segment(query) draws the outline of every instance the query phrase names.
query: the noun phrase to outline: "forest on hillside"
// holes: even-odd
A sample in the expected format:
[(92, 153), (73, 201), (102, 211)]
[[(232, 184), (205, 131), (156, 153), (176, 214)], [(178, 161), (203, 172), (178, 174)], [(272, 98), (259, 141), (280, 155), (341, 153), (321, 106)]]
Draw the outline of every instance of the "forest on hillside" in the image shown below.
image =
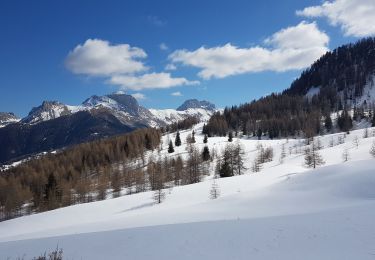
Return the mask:
[[(308, 69), (303, 72), (300, 77), (293, 82), (290, 88), (281, 93), (275, 93), (251, 102), (225, 109), (223, 114), (215, 113), (205, 127), (205, 133), (210, 136), (225, 136), (229, 131), (242, 132), (246, 135), (262, 137), (266, 135), (270, 138), (293, 136), (301, 136), (310, 137), (326, 131), (330, 132), (332, 128), (331, 113), (338, 113), (338, 122), (337, 126), (340, 131), (347, 131), (351, 129), (353, 119), (366, 118), (375, 122), (374, 115), (374, 103), (369, 104), (365, 101), (361, 104), (356, 104), (356, 98), (365, 94), (364, 90), (367, 84), (375, 87), (373, 80), (375, 69), (375, 38), (366, 38), (354, 44), (345, 45), (325, 54)], [(319, 87), (319, 93), (311, 97), (306, 96), (309, 90)], [(353, 110), (353, 114), (348, 113)]]

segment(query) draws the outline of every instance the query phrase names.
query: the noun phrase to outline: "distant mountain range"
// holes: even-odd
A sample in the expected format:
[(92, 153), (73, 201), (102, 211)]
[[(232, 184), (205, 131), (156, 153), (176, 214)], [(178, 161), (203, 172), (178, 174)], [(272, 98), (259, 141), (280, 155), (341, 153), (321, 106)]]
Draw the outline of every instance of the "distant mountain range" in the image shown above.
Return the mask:
[(13, 113), (0, 113), (0, 145), (2, 148), (0, 151), (0, 163), (4, 163), (30, 155), (44, 151), (56, 149), (75, 144), (128, 132), (138, 128), (151, 127), (162, 127), (174, 122), (185, 119), (192, 116), (198, 118), (203, 121), (208, 120), (212, 114), (216, 111), (215, 105), (207, 101), (200, 101), (193, 99), (185, 101), (177, 110), (173, 109), (166, 109), (162, 110), (150, 109), (141, 106), (133, 96), (121, 93), (114, 93), (109, 95), (99, 96), (92, 96), (84, 101), (81, 105), (75, 106), (68, 105), (55, 101), (44, 101), (40, 106), (32, 108), (28, 115), (21, 119), (17, 118)]

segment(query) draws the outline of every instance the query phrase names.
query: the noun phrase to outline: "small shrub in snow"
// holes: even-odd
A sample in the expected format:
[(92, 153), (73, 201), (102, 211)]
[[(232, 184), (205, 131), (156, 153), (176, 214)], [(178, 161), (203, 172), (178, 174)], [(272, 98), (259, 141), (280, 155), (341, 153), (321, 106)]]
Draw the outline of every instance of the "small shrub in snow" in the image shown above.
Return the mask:
[(210, 193), (210, 199), (217, 199), (220, 195), (220, 189), (216, 180), (214, 179), (211, 186)]
[(343, 162), (347, 162), (350, 158), (350, 156), (348, 148), (345, 148), (343, 151), (342, 156)]

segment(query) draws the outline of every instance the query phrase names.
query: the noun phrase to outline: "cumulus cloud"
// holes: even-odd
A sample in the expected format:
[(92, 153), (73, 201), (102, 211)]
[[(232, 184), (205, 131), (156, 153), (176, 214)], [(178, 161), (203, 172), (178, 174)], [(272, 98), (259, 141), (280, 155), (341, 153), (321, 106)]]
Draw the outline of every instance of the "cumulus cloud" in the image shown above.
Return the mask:
[(140, 93), (135, 93), (130, 95), (132, 95), (132, 96), (138, 100), (142, 100), (146, 99), (146, 96), (144, 94)]
[(144, 74), (139, 76), (125, 75), (117, 75), (110, 78), (109, 83), (111, 84), (118, 85), (125, 89), (137, 90), (148, 89), (163, 89), (172, 87), (176, 86), (187, 85), (194, 85), (199, 84), (199, 81), (190, 81), (182, 77), (173, 78), (170, 73), (166, 73), (162, 72), (163, 73), (154, 73)]
[(295, 26), (286, 28), (281, 30), (265, 40), (266, 47), (257, 46), (248, 48), (240, 48), (229, 43), (223, 46), (219, 46), (210, 48), (202, 47), (193, 51), (183, 49), (177, 50), (168, 56), (172, 63), (180, 63), (189, 66), (200, 68), (199, 76), (204, 79), (217, 78), (223, 78), (228, 76), (246, 73), (268, 71), (276, 71), (280, 72), (305, 68), (310, 65), (328, 50), (329, 36), (318, 29), (316, 22), (308, 23), (304, 21)]
[(171, 93), (172, 96), (182, 96), (182, 93), (179, 91)]
[[(136, 47), (132, 47), (128, 44), (111, 45), (108, 41), (97, 39), (89, 39), (83, 44), (77, 45), (68, 55), (65, 62), (68, 69), (76, 74), (81, 74), (89, 76), (97, 76), (104, 77), (109, 84), (118, 85), (123, 89), (140, 90), (144, 89), (163, 88), (168, 88), (176, 86), (200, 84), (198, 81), (190, 81), (181, 77), (173, 78), (170, 73), (146, 73), (148, 69), (141, 60), (147, 57), (146, 52), (140, 48)], [(144, 98), (140, 92), (135, 94), (140, 99)], [(169, 68), (173, 71), (173, 66)]]
[(65, 62), (67, 68), (75, 74), (82, 74), (92, 76), (108, 76), (116, 74), (130, 74), (147, 70), (147, 67), (139, 60), (147, 57), (145, 51), (137, 47), (131, 47), (130, 45), (126, 44), (111, 45), (108, 41), (97, 39), (89, 39), (83, 44), (77, 45), (68, 55)]
[(311, 17), (325, 17), (334, 26), (340, 26), (346, 36), (362, 37), (375, 35), (375, 0), (335, 0), (333, 1), (325, 1), (322, 5), (312, 6), (296, 12), (298, 16)]

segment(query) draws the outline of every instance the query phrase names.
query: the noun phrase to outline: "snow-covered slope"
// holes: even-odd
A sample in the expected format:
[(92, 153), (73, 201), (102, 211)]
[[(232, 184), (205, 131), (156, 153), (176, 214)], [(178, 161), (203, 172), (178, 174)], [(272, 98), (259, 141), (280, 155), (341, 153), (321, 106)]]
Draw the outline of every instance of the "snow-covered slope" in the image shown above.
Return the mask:
[[(151, 191), (108, 200), (78, 205), (15, 219), (0, 223), (0, 258), (21, 256), (32, 257), (58, 246), (64, 249), (64, 255), (70, 259), (253, 259), (373, 259), (375, 248), (375, 226), (373, 222), (375, 212), (375, 161), (368, 152), (375, 139), (373, 127), (369, 131), (371, 138), (362, 139), (363, 130), (354, 130), (348, 136), (341, 133), (323, 136), (319, 138), (324, 147), (320, 152), (326, 162), (325, 166), (312, 170), (303, 167), (303, 141), (298, 139), (280, 140), (256, 140), (244, 138), (239, 139), (246, 153), (246, 165), (248, 169), (256, 156), (256, 146), (260, 143), (274, 148), (274, 161), (265, 164), (261, 172), (253, 173), (249, 169), (244, 175), (216, 180), (222, 195), (216, 200), (208, 199), (213, 180), (212, 170), (203, 182), (191, 185), (177, 187), (167, 191), (166, 200), (161, 204), (154, 204)], [(225, 137), (209, 138), (208, 144), (211, 151), (220, 152), (228, 143)], [(197, 145), (201, 150), (204, 145), (200, 125), (195, 127)], [(175, 153), (170, 156), (186, 155), (186, 146), (175, 147)], [(282, 164), (278, 160), (283, 145), (286, 149), (287, 156)], [(342, 153), (347, 148), (351, 159), (343, 164)], [(164, 147), (174, 135), (163, 136)], [(192, 131), (181, 131), (182, 141)], [(160, 156), (169, 154), (163, 149)], [(354, 141), (359, 139), (359, 147)]]
[[(345, 103), (350, 107), (355, 107), (366, 106), (370, 107), (375, 104), (375, 75), (374, 75), (370, 77), (369, 78), (363, 88), (363, 92), (362, 96), (356, 97), (354, 96), (355, 88), (353, 85), (352, 87), (348, 86), (347, 89), (347, 99), (345, 100), (345, 96), (343, 91), (338, 92), (338, 96), (341, 100), (344, 105)], [(305, 95), (305, 97), (306, 97), (310, 100), (315, 96), (319, 95), (321, 88), (322, 87), (311, 87)]]
[(181, 111), (173, 109), (150, 109), (150, 111), (155, 117), (156, 118), (166, 124), (170, 124), (187, 118), (188, 117), (196, 117), (202, 121), (208, 121), (214, 111), (201, 108), (191, 108)]

